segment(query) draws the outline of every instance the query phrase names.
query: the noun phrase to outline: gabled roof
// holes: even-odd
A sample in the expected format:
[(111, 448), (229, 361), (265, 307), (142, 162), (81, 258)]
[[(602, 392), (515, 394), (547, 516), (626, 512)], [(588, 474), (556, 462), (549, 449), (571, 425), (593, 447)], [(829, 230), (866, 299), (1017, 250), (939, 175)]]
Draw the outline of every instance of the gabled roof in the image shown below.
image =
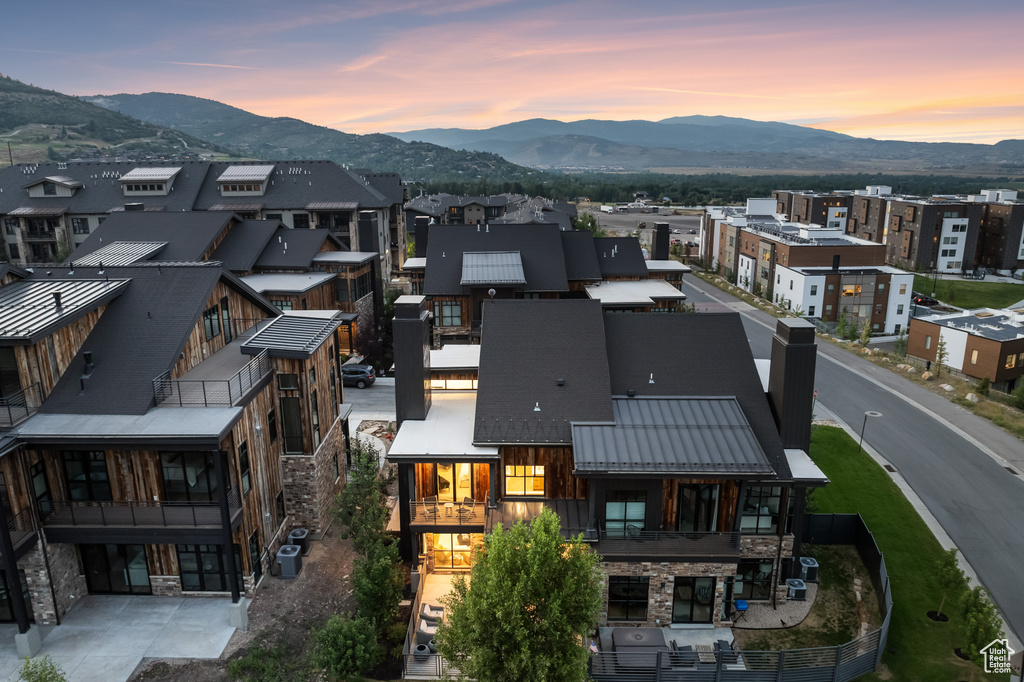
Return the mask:
[(14, 282), (0, 288), (0, 341), (7, 345), (25, 345), (34, 344), (46, 336), (80, 318), (115, 298), (123, 292), (128, 283), (125, 279), (108, 280), (101, 275), (88, 279), (79, 277), (36, 279)]
[(148, 259), (167, 246), (167, 242), (141, 242), (115, 241), (92, 252), (80, 258), (77, 262), (73, 261), (69, 262), (81, 266), (122, 266)]
[(212, 254), (211, 259), (221, 261), (226, 269), (236, 272), (250, 272), (266, 246), (281, 225), (278, 220), (243, 220), (233, 226)]
[(217, 182), (221, 183), (230, 182), (262, 182), (269, 178), (275, 167), (275, 164), (246, 164), (244, 165), (232, 165), (227, 167), (217, 178)]
[(489, 285), (504, 286), (513, 285), (517, 286), (526, 284), (522, 261), (520, 252), (467, 252), (463, 254), (462, 276), (461, 284), (465, 286), (472, 286)]
[(660, 473), (743, 476), (764, 476), (773, 474), (773, 470), (736, 399), (731, 397), (687, 398), (634, 397), (613, 399), (614, 421), (606, 424), (574, 423), (572, 427), (574, 464), (577, 471), (586, 474), (645, 474)]
[(246, 285), (262, 295), (273, 293), (286, 294), (299, 294), (315, 288), (337, 277), (336, 273), (304, 273), (261, 273), (248, 275), (239, 279)]
[(22, 185), (23, 190), (47, 182), (49, 182), (67, 187), (71, 189), (76, 189), (83, 186), (81, 182), (73, 178), (63, 175), (56, 175), (35, 179)]
[(642, 250), (639, 241), (633, 237), (604, 237), (594, 239), (598, 263), (603, 277), (622, 276), (638, 276), (644, 278), (648, 278), (648, 272)]
[(121, 176), (118, 180), (122, 183), (143, 182), (165, 182), (172, 179), (180, 173), (182, 168), (173, 166), (157, 166), (155, 167), (136, 167)]
[(594, 281), (602, 279), (593, 236), (589, 231), (576, 231), (563, 231), (560, 235), (562, 242), (568, 280), (590, 280)]
[(520, 252), (525, 282), (523, 290), (527, 292), (568, 291), (568, 286), (559, 228), (552, 225), (527, 225), (453, 226), (437, 226), (431, 230), (427, 256), (428, 266), (425, 273), (424, 294), (429, 295), (462, 294), (469, 291), (462, 285), (463, 265), (463, 254), (467, 252)]
[[(182, 264), (161, 263), (138, 265), (123, 268), (107, 267), (105, 275), (112, 280), (130, 280), (122, 294), (109, 304), (65, 372), (38, 411), (42, 414), (96, 415), (100, 414), (143, 415), (155, 404), (153, 379), (174, 366), (189, 336), (200, 319), (207, 301), (220, 280), (237, 290), (270, 316), (279, 314), (271, 305), (221, 268), (219, 263)], [(81, 356), (86, 351), (92, 351), (95, 366), (82, 392), (80, 381), (84, 362)], [(95, 280), (104, 278), (96, 269), (76, 266), (73, 279)], [(67, 266), (48, 266), (52, 273), (49, 279), (69, 278)], [(36, 271), (31, 281), (47, 281), (46, 272)]]
[(477, 445), (510, 443), (533, 444), (567, 444), (571, 442), (570, 421), (610, 421), (612, 417), (611, 391), (604, 339), (603, 316), (599, 302), (586, 300), (511, 300), (484, 301), (483, 325), (474, 441)]
[(218, 237), (236, 216), (225, 212), (137, 212), (129, 211), (111, 214), (75, 251), (68, 260), (73, 262), (116, 241), (136, 241), (167, 242), (166, 246), (152, 260), (167, 261), (198, 261), (208, 252)]
[(31, 273), (27, 270), (19, 266), (6, 262), (0, 262), (0, 280), (10, 274), (22, 279), (27, 278)]
[(254, 265), (255, 269), (308, 269), (314, 258), (320, 251), (325, 241), (330, 241), (335, 248), (340, 249), (342, 244), (325, 229), (291, 229), (280, 226), (271, 237)]
[[(659, 314), (607, 315), (604, 319), (611, 390), (616, 395), (625, 395), (632, 390), (639, 396), (680, 397), (734, 397), (741, 408), (772, 467), (782, 479), (788, 479), (790, 474), (779, 435), (768, 401), (761, 383), (740, 317), (737, 313), (701, 313), (697, 314)], [(691, 361), (684, 362), (678, 359), (679, 348), (685, 348)]]

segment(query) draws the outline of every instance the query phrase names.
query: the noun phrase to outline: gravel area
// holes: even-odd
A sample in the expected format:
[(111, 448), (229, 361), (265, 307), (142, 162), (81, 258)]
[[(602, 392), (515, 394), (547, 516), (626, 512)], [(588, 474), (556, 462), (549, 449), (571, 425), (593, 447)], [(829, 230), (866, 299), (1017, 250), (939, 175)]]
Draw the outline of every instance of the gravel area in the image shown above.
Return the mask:
[(800, 623), (808, 616), (817, 595), (818, 587), (817, 583), (807, 583), (806, 601), (788, 601), (778, 604), (777, 608), (773, 608), (770, 601), (764, 602), (748, 601), (749, 611), (740, 619), (738, 624), (734, 622), (732, 628), (737, 629), (751, 630), (758, 629), (775, 629), (795, 626)]

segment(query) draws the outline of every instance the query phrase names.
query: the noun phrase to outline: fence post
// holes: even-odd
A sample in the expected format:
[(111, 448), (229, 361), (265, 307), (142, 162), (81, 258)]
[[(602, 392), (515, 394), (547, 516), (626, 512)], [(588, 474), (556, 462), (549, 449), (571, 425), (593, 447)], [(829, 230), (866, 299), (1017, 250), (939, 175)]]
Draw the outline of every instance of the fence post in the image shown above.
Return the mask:
[(836, 646), (836, 655), (834, 665), (833, 682), (840, 682), (841, 679), (839, 674), (842, 654), (842, 646)]
[(778, 650), (777, 671), (776, 678), (777, 682), (782, 682), (783, 678), (784, 670), (784, 663), (786, 650)]
[(208, 407), (206, 392), (206, 381), (200, 381), (201, 387), (202, 385), (203, 403), (204, 407)]
[(134, 512), (135, 507), (134, 502), (130, 501), (129, 500), (128, 505), (131, 513), (132, 523), (133, 526), (136, 526), (137, 524)]

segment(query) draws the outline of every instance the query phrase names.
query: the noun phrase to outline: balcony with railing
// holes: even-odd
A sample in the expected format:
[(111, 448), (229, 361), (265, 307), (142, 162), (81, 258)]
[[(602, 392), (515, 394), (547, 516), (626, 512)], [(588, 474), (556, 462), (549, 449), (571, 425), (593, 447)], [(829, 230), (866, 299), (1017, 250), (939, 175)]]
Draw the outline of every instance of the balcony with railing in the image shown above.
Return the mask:
[(15, 393), (0, 398), (0, 429), (16, 426), (36, 413), (42, 402), (42, 394), (40, 386), (37, 382), (24, 389)]
[(31, 547), (34, 543), (37, 537), (37, 533), (34, 524), (33, 514), (31, 509), (26, 509), (15, 515), (8, 515), (7, 523), (16, 560), (24, 555)]
[(686, 559), (712, 557), (738, 557), (740, 553), (740, 532), (687, 532), (642, 530), (635, 526), (627, 524), (624, 531), (610, 531), (601, 523), (596, 551), (603, 556), (648, 556), (679, 560)]
[(428, 526), (435, 527), (444, 526), (457, 527), (476, 526), (481, 527), (485, 525), (489, 499), (489, 492), (482, 501), (445, 502), (430, 498), (410, 501), (410, 526)]
[(30, 242), (52, 242), (57, 240), (56, 229), (32, 229), (22, 228), (22, 235), (23, 241)]
[(227, 407), (239, 405), (244, 396), (272, 372), (272, 365), (268, 351), (264, 350), (254, 357), (244, 356), (235, 344), (223, 349), (175, 380), (170, 379), (170, 372), (164, 372), (153, 380), (154, 395), (158, 406), (165, 407)]

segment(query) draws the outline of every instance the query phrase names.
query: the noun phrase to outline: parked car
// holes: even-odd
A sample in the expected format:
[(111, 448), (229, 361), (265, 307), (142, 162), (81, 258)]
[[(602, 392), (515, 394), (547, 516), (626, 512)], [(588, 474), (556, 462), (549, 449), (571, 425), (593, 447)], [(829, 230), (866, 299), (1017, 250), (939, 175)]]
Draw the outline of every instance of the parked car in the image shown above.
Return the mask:
[(673, 234), (678, 234), (682, 231), (679, 229), (674, 229), (670, 231)]
[(372, 367), (363, 365), (350, 365), (342, 367), (342, 374), (343, 386), (355, 386), (361, 390), (374, 383), (376, 378)]
[(917, 292), (912, 292), (912, 300), (914, 304), (930, 307), (937, 305), (938, 301), (934, 298)]
[(697, 229), (690, 229), (689, 233), (692, 234), (697, 234)]
[(689, 240), (686, 244), (687, 246), (692, 247), (696, 247), (698, 246), (696, 242), (690, 241)]
[(671, 241), (671, 245), (682, 245), (682, 243), (680, 239), (672, 239)]

